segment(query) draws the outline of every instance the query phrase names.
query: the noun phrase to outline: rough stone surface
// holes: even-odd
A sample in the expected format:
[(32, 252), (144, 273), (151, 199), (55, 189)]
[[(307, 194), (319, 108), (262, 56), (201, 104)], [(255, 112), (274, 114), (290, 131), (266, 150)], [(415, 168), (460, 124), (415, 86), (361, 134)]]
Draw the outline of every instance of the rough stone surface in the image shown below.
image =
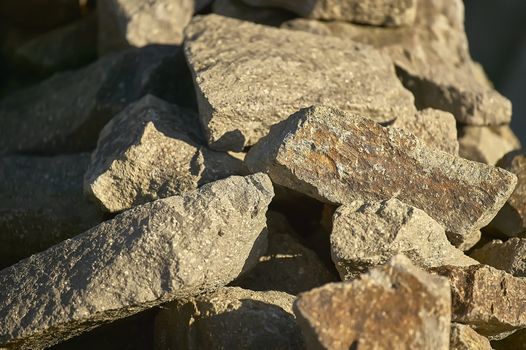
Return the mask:
[(372, 25), (385, 26), (401, 26), (413, 24), (416, 14), (417, 0), (316, 0), (306, 1), (284, 0), (243, 0), (247, 3), (255, 6), (276, 7), (283, 8), (297, 14), (302, 17), (326, 20), (340, 20)]
[(266, 248), (265, 213), (273, 194), (272, 184), (266, 175), (258, 174), (246, 177), (232, 177), (206, 185), (194, 192), (159, 200), (127, 211), (74, 238), (61, 243), (0, 272), (0, 346), (30, 349), (45, 347), (79, 334), (106, 322), (125, 317), (156, 305), (176, 299), (185, 298), (226, 285), (246, 269), (254, 265)]
[(526, 327), (526, 296), (524, 292), (526, 288), (526, 279), (514, 277), (506, 272), (484, 265), (475, 265), (467, 267), (447, 266), (432, 269), (438, 274), (449, 278), (451, 286), (452, 300), (452, 319), (457, 322), (471, 326), (479, 333), (490, 338), (500, 338), (516, 330)]
[(334, 216), (331, 238), (331, 255), (342, 280), (351, 280), (375, 266), (384, 264), (395, 255), (402, 254), (409, 258), (415, 265), (426, 268), (435, 266), (452, 265), (463, 266), (477, 264), (477, 261), (468, 257), (451, 245), (446, 236), (444, 228), (424, 212), (394, 198), (386, 201), (364, 203), (356, 202), (352, 204), (340, 206)]
[(89, 163), (89, 154), (78, 154), (74, 155), (51, 157), (9, 156), (0, 158), (0, 269), (32, 254), (44, 250), (53, 245), (82, 232), (100, 223), (103, 218), (102, 212), (92, 203), (83, 196), (82, 185), (83, 175)]
[(148, 95), (126, 108), (109, 122), (100, 133), (98, 144), (92, 155), (91, 163), (85, 175), (85, 189), (106, 211), (117, 212), (158, 199), (184, 193), (207, 183), (233, 175), (241, 175), (246, 172), (242, 161), (231, 156), (226, 153), (214, 152), (201, 145), (201, 136), (197, 116), (190, 112), (152, 96)]
[(308, 347), (312, 349), (329, 349), (340, 350), (357, 348), (374, 349), (449, 349), (450, 316), (451, 310), (449, 287), (446, 279), (431, 275), (413, 266), (409, 260), (402, 256), (397, 256), (384, 266), (372, 270), (355, 281), (335, 284), (329, 284), (300, 295), (294, 305), (294, 310)]
[(186, 349), (190, 350), (211, 349), (304, 349), (301, 332), (296, 324), (292, 308), (294, 297), (286, 293), (273, 291), (257, 292), (234, 287), (225, 287), (215, 292), (196, 297), (184, 302), (174, 302), (166, 305), (156, 318), (155, 328), (155, 348), (159, 350), (170, 349)]
[(404, 89), (394, 73), (392, 62), (386, 57), (370, 47), (335, 38), (320, 37), (312, 34), (273, 28), (213, 15), (195, 18), (186, 30), (185, 52), (194, 77), (198, 99), (200, 119), (205, 131), (210, 147), (221, 150), (241, 150), (244, 146), (253, 144), (266, 134), (271, 125), (285, 119), (300, 108), (322, 103), (350, 111), (365, 110), (370, 118), (380, 122), (391, 121), (404, 114), (414, 114), (413, 96)]
[[(78, 71), (67, 72), (55, 75), (39, 84), (18, 91), (0, 101), (0, 119), (2, 126), (2, 136), (0, 140), (0, 154), (19, 152), (30, 152), (52, 154), (91, 150), (95, 146), (99, 132), (108, 121), (130, 103), (150, 92), (172, 101), (173, 94), (178, 94), (178, 86), (166, 85), (164, 81), (172, 79), (177, 80), (179, 73), (172, 73), (181, 58), (180, 47), (150, 47), (142, 49), (134, 49), (118, 54), (108, 56)], [(169, 90), (168, 94), (162, 93)]]
[(508, 154), (499, 161), (497, 165), (515, 174), (518, 179), (518, 183), (509, 199), (490, 224), (488, 228), (498, 233), (509, 237), (522, 236), (526, 233), (526, 155), (519, 151), (515, 151)]
[(484, 163), (494, 165), (505, 155), (510, 152), (521, 148), (521, 144), (508, 125), (489, 127), (483, 126), (465, 126), (460, 129), (459, 143), (460, 147), (459, 152), (460, 156), (467, 159)]
[(462, 0), (420, 0), (417, 9), (415, 25), (399, 28), (385, 28), (355, 25), (344, 22), (319, 22), (301, 19), (284, 24), (285, 28), (297, 29), (323, 35), (336, 36), (372, 45), (380, 49), (391, 57), (405, 86), (413, 92), (418, 109), (430, 107), (447, 111), (453, 114), (460, 123), (474, 125), (498, 125), (509, 122), (511, 118), (511, 103), (480, 77), (480, 69), (472, 60), (469, 54), (468, 44), (464, 29), (464, 9)]
[(320, 286), (327, 283), (338, 281), (337, 277), (327, 268), (314, 251), (304, 246), (299, 242), (296, 234), (282, 215), (276, 212), (269, 211), (267, 215), (268, 239), (268, 249), (266, 254), (261, 257), (258, 264), (250, 271), (235, 281), (233, 285), (252, 290), (264, 291), (272, 290), (285, 292), (294, 295)]
[(515, 187), (516, 177), (507, 171), (467, 160), (425, 147), (413, 136), (401, 130), (385, 128), (370, 120), (362, 117), (357, 113), (350, 113), (323, 106), (303, 109), (284, 121), (273, 126), (269, 134), (250, 150), (245, 160), (251, 171), (267, 171), (274, 182), (306, 194), (325, 202), (337, 204), (350, 203), (354, 200), (377, 201), (395, 197), (404, 202), (422, 210), (445, 227), (452, 242), (486, 225), (503, 205)]
[(452, 323), (451, 327), (450, 344), (450, 350), (491, 350), (492, 348), (489, 341), (486, 337), (482, 336), (476, 332), (469, 326), (457, 323)]
[(476, 230), (469, 233), (459, 239), (455, 242), (455, 246), (459, 249), (463, 251), (467, 251), (474, 247), (477, 243), (481, 240), (482, 236), (481, 230)]
[(190, 21), (194, 10), (194, 0), (188, 0), (105, 0), (97, 3), (97, 11), (99, 22), (99, 53), (103, 54), (131, 47), (141, 47), (151, 44), (181, 44), (183, 40), (183, 30)]
[(471, 255), (472, 257), (482, 263), (507, 272), (517, 277), (526, 277), (526, 239), (516, 238), (512, 238), (505, 242), (495, 240), (474, 251)]

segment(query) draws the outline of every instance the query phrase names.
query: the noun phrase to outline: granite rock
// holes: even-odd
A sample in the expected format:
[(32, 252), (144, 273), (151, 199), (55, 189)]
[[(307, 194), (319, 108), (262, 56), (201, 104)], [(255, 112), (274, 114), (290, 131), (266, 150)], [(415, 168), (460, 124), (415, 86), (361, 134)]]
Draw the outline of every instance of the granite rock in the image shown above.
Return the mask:
[(452, 323), (451, 327), (450, 344), (450, 350), (492, 350), (492, 348), (489, 341), (486, 337), (482, 336), (476, 332), (469, 326), (458, 323)]
[(488, 243), (482, 247), (473, 251), (470, 256), (482, 263), (507, 272), (517, 277), (526, 277), (526, 239), (522, 238), (512, 238), (504, 242), (497, 240)]
[(184, 195), (166, 198), (131, 209), (75, 237), (0, 271), (0, 347), (31, 349), (46, 347), (94, 328), (101, 324), (125, 317), (171, 300), (186, 298), (226, 285), (246, 269), (254, 265), (266, 248), (265, 213), (273, 195), (272, 184), (266, 175), (257, 174), (246, 177), (232, 177), (205, 185), (198, 190)]
[(467, 159), (484, 163), (494, 165), (505, 155), (510, 152), (521, 148), (521, 144), (508, 125), (490, 127), (484, 126), (464, 126), (459, 129), (459, 152), (460, 156)]

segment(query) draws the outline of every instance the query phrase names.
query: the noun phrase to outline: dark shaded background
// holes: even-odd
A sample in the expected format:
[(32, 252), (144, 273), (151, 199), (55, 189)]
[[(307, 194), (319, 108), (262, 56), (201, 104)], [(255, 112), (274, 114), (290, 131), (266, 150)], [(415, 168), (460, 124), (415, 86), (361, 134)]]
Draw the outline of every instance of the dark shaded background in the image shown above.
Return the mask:
[(526, 85), (526, 0), (464, 0), (466, 11), (466, 17), (465, 24), (471, 52), (474, 59), (482, 64), (486, 72), (498, 91), (510, 99), (513, 105), (512, 127), (524, 146), (526, 143), (526, 101), (523, 96)]

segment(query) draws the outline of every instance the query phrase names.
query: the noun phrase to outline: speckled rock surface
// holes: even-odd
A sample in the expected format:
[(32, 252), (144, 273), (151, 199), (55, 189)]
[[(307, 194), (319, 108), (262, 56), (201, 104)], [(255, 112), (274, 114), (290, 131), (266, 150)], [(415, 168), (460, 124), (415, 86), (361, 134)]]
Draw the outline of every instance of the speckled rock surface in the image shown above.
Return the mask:
[(386, 201), (362, 203), (357, 202), (339, 207), (334, 216), (331, 238), (331, 252), (332, 258), (343, 280), (351, 280), (375, 266), (384, 264), (395, 255), (402, 254), (409, 258), (415, 265), (425, 268), (446, 265), (456, 265), (463, 266), (477, 264), (476, 260), (470, 258), (454, 247), (447, 239), (444, 228), (423, 211), (406, 204), (396, 199), (391, 199)]
[(219, 150), (241, 150), (244, 146), (253, 144), (266, 134), (271, 125), (285, 119), (300, 108), (322, 103), (350, 111), (365, 110), (370, 118), (380, 122), (392, 121), (403, 114), (414, 114), (413, 96), (404, 88), (396, 77), (392, 63), (387, 57), (370, 47), (336, 38), (329, 38), (301, 32), (277, 29), (214, 15), (196, 17), (186, 29), (185, 53), (194, 76), (198, 100), (200, 118), (210, 147)]
[(458, 323), (452, 323), (451, 327), (450, 344), (450, 350), (491, 350), (492, 348), (489, 341), (486, 337), (482, 336), (476, 332), (469, 326)]
[(385, 26), (401, 26), (413, 24), (416, 14), (417, 0), (316, 0), (306, 1), (284, 0), (242, 0), (247, 3), (255, 6), (276, 7), (286, 9), (302, 17), (329, 20), (340, 20), (372, 25)]
[(272, 128), (269, 134), (250, 150), (246, 158), (247, 165), (251, 170), (268, 172), (273, 182), (329, 203), (350, 203), (354, 200), (377, 201), (394, 197), (424, 211), (443, 226), (452, 242), (486, 225), (503, 205), (515, 187), (516, 177), (507, 171), (467, 160), (426, 147), (413, 136), (400, 130), (385, 128), (368, 119), (360, 117), (359, 113), (350, 113), (327, 107), (314, 107), (301, 110)]
[(522, 238), (512, 238), (504, 242), (495, 240), (474, 251), (470, 254), (473, 258), (484, 264), (489, 265), (500, 270), (503, 270), (517, 277), (526, 277), (526, 239)]
[(459, 249), (463, 251), (467, 251), (474, 247), (477, 243), (481, 240), (482, 236), (481, 230), (475, 230), (461, 237), (455, 242), (455, 246)]
[(50, 157), (13, 156), (0, 157), (0, 269), (16, 262), (34, 253), (44, 250), (53, 245), (82, 232), (100, 223), (103, 219), (103, 214), (97, 207), (83, 196), (82, 185), (83, 175), (89, 163), (89, 153)]
[(102, 323), (125, 317), (156, 305), (176, 299), (188, 297), (226, 285), (246, 269), (252, 266), (266, 249), (265, 213), (273, 194), (272, 184), (266, 175), (257, 174), (246, 177), (232, 177), (206, 185), (194, 192), (159, 200), (127, 211), (74, 238), (61, 243), (0, 272), (0, 346), (21, 349), (34, 349), (48, 346), (91, 329)]
[(490, 127), (482, 126), (465, 126), (459, 129), (459, 150), (460, 156), (467, 159), (484, 163), (494, 165), (505, 155), (510, 152), (521, 148), (521, 144), (508, 125)]
[(398, 28), (385, 28), (355, 25), (344, 22), (323, 22), (301, 19), (284, 24), (285, 28), (302, 30), (324, 35), (336, 36), (372, 45), (380, 49), (391, 57), (397, 66), (397, 70), (405, 85), (415, 96), (416, 104), (419, 109), (430, 107), (451, 112), (460, 123), (475, 125), (498, 125), (509, 122), (511, 118), (511, 103), (481, 78), (480, 69), (472, 60), (469, 54), (467, 39), (464, 30), (464, 9), (462, 0), (420, 0), (414, 25)]
[(174, 302), (166, 305), (156, 318), (155, 327), (155, 349), (159, 350), (170, 349), (186, 349), (190, 350), (209, 349), (304, 349), (301, 332), (296, 324), (292, 308), (294, 297), (286, 293), (273, 291), (261, 292), (247, 290), (236, 287), (225, 287), (215, 292), (199, 296), (184, 302)]
[(376, 268), (352, 282), (329, 284), (300, 295), (294, 305), (294, 310), (308, 347), (312, 349), (331, 349), (338, 350), (351, 349), (358, 346), (369, 349), (398, 349), (403, 348), (426, 349), (449, 349), (450, 315), (450, 302), (449, 285), (446, 279), (431, 275), (413, 266), (409, 260), (402, 256), (397, 256), (384, 266)]
[(452, 320), (472, 327), (482, 335), (497, 339), (506, 336), (511, 332), (526, 327), (526, 293), (526, 279), (514, 277), (506, 272), (484, 265), (474, 265), (469, 267), (446, 266), (433, 269), (438, 274), (449, 278), (451, 286), (452, 300)]
[(97, 4), (97, 11), (99, 23), (99, 34), (98, 39), (99, 53), (103, 54), (131, 47), (141, 47), (151, 44), (181, 44), (183, 40), (183, 30), (190, 21), (194, 10), (194, 0), (151, 0), (147, 1), (137, 0), (104, 0)]
[(121, 112), (110, 121), (101, 132), (96, 150), (92, 154), (91, 163), (85, 175), (85, 189), (106, 211), (117, 212), (158, 199), (180, 194), (197, 188), (203, 184), (233, 175), (242, 175), (246, 172), (242, 161), (224, 153), (212, 151), (201, 145), (201, 133), (196, 115), (191, 112), (170, 104), (151, 95), (147, 95)]

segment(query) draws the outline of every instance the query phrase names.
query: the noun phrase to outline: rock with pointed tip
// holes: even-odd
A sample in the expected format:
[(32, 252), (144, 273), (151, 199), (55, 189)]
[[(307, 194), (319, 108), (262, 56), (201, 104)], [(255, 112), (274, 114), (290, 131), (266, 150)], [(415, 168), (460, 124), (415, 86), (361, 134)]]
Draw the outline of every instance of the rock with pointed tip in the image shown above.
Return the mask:
[(492, 348), (488, 339), (474, 331), (471, 327), (458, 323), (452, 323), (451, 327), (450, 344), (450, 350), (491, 350)]

